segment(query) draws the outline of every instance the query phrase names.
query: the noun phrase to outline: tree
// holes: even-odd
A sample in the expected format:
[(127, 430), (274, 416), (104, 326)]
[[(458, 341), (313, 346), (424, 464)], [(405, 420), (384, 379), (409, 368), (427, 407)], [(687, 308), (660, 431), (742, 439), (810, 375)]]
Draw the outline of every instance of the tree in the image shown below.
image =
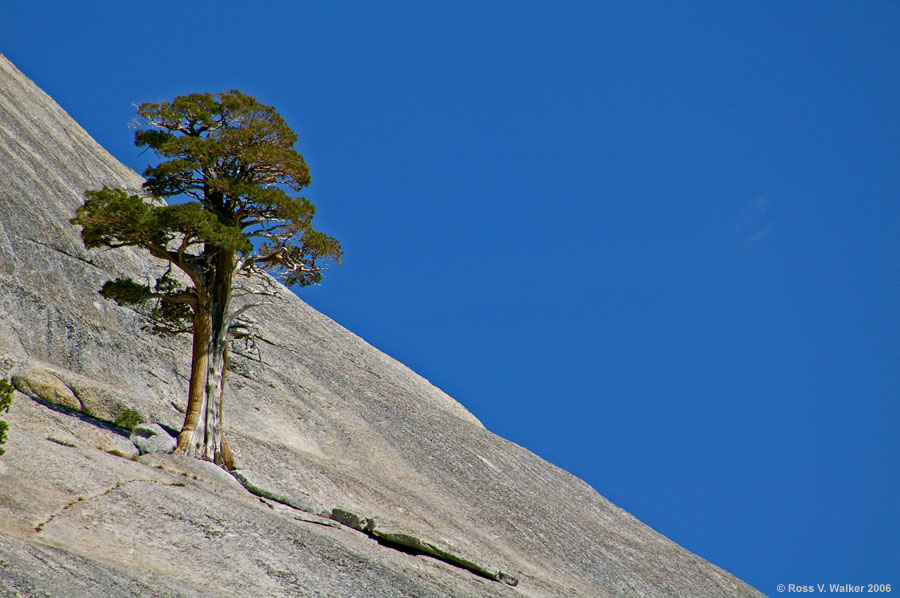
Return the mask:
[[(81, 236), (87, 248), (141, 247), (167, 266), (151, 285), (125, 278), (106, 282), (100, 294), (123, 305), (152, 305), (148, 314), (153, 331), (165, 334), (191, 333), (193, 339), (187, 409), (175, 452), (203, 458), (231, 468), (231, 458), (223, 432), (222, 406), (229, 339), (244, 329), (236, 325), (238, 317), (255, 303), (231, 309), (237, 276), (258, 276), (265, 269), (289, 286), (316, 284), (322, 280), (323, 260), (340, 261), (342, 252), (338, 241), (313, 229), (314, 205), (297, 193), (310, 184), (309, 170), (302, 156), (294, 148), (297, 136), (274, 109), (236, 90), (215, 94), (192, 94), (157, 103), (145, 103), (138, 107), (141, 124), (135, 135), (136, 146), (150, 148), (163, 161), (146, 169), (142, 194), (107, 187), (87, 192), (85, 201), (71, 222), (82, 227)], [(183, 201), (169, 205), (164, 199)]]

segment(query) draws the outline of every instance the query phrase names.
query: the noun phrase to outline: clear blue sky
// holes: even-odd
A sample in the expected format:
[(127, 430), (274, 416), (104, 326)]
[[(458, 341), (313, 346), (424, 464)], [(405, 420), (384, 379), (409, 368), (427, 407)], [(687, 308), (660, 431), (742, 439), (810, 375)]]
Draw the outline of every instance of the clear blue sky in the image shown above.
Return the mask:
[(279, 109), (297, 132), (314, 181), (306, 195), (319, 206), (318, 227), (343, 241), (346, 263), (330, 271), (322, 287), (302, 290), (302, 298), (453, 395), (493, 430), (581, 477), (608, 498), (672, 539), (773, 596), (778, 584), (889, 583), (900, 593), (900, 5), (890, 2), (298, 2), (47, 2), (0, 2), (0, 50), (122, 161), (141, 171), (148, 158), (132, 146), (133, 104), (189, 92), (238, 88)]

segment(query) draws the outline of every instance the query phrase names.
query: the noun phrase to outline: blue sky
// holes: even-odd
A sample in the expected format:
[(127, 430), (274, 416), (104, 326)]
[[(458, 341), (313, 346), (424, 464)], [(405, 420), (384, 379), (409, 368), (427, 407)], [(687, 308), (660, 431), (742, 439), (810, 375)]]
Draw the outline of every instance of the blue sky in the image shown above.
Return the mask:
[(900, 591), (900, 202), (900, 5), (888, 2), (388, 2), (239, 2), (29, 2), (0, 3), (0, 50), (122, 161), (140, 171), (149, 159), (132, 146), (133, 104), (191, 92), (238, 88), (277, 108), (300, 135), (298, 147), (311, 166), (318, 227), (343, 241), (346, 263), (330, 271), (322, 287), (302, 290), (303, 299), (452, 394), (493, 430), (579, 476), (605, 496), (675, 541), (774, 596), (777, 584), (892, 583)]

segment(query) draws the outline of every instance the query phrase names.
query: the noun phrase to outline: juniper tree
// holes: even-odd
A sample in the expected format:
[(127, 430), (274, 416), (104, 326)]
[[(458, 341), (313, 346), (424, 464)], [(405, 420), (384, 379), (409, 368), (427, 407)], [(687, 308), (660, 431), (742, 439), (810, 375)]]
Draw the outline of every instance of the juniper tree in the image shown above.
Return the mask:
[[(150, 148), (162, 161), (145, 169), (142, 193), (110, 188), (89, 191), (71, 223), (82, 226), (82, 238), (87, 248), (132, 246), (146, 250), (167, 267), (155, 280), (139, 281), (123, 278), (106, 282), (100, 293), (120, 304), (152, 304), (149, 314), (154, 331), (171, 334), (190, 333), (193, 341), (187, 409), (175, 452), (203, 458), (230, 467), (231, 458), (223, 435), (223, 398), (229, 335), (236, 333), (235, 319), (253, 303), (233, 310), (232, 299), (237, 277), (269, 271), (287, 285), (309, 286), (322, 280), (323, 260), (339, 261), (342, 254), (338, 241), (313, 229), (314, 205), (298, 193), (311, 183), (305, 159), (293, 148), (298, 137), (273, 108), (235, 90), (216, 94), (192, 94), (138, 106), (140, 125), (135, 135), (136, 146)], [(173, 198), (181, 202), (170, 204), (162, 200)]]

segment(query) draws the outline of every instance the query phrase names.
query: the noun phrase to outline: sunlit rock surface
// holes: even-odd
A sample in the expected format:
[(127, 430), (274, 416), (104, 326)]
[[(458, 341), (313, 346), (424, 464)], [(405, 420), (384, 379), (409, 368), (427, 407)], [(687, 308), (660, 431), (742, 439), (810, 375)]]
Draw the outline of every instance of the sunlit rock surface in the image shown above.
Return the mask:
[(71, 219), (85, 189), (111, 185), (139, 188), (142, 180), (99, 146), (58, 106), (0, 55), (0, 375), (16, 380), (6, 455), (0, 457), (0, 596), (222, 596), (447, 597), (760, 596), (753, 588), (670, 541), (607, 501), (582, 481), (488, 431), (454, 399), (284, 290), (275, 305), (253, 311), (261, 336), (255, 347), (233, 346), (226, 398), (226, 433), (237, 462), (234, 476), (204, 462), (163, 454), (138, 455), (126, 429), (112, 424), (128, 409), (174, 432), (181, 425), (189, 368), (187, 339), (161, 339), (143, 334), (139, 316), (98, 296), (103, 281), (118, 276), (146, 277), (160, 266), (134, 250), (85, 251)]

